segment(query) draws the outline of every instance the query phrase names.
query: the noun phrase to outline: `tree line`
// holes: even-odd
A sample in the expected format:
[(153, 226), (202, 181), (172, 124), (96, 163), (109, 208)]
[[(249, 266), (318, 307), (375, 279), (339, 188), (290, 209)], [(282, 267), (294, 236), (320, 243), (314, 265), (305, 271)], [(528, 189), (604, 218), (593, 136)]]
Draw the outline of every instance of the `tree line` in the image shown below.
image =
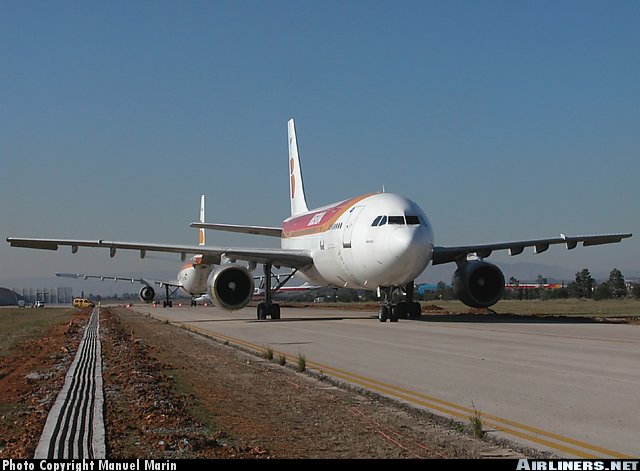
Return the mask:
[[(549, 289), (543, 287), (547, 284), (547, 279), (539, 274), (536, 281), (537, 287), (525, 286), (519, 287), (520, 282), (516, 277), (511, 277), (508, 282), (512, 287), (505, 290), (503, 299), (523, 300), (530, 299), (559, 299), (578, 298), (599, 300), (612, 299), (622, 299), (630, 296), (640, 299), (640, 283), (633, 284), (630, 290), (620, 269), (615, 268), (611, 271), (608, 280), (598, 283), (593, 278), (589, 270), (585, 268), (575, 274), (575, 280), (559, 288)], [(452, 300), (456, 299), (453, 289), (442, 281), (437, 284), (436, 290), (432, 292), (426, 292), (417, 298), (425, 301), (434, 300)]]

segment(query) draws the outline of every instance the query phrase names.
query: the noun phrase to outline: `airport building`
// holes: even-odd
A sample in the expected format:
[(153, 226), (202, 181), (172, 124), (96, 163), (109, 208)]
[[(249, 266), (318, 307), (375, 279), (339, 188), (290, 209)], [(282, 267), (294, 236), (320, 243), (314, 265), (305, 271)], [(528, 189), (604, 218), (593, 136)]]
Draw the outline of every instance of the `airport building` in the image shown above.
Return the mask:
[(5, 288), (0, 288), (0, 306), (10, 306), (18, 304), (18, 295), (12, 290)]
[(19, 300), (24, 300), (26, 303), (31, 304), (40, 301), (46, 304), (71, 304), (73, 300), (72, 288), (68, 287), (60, 287), (56, 288), (25, 288), (12, 290), (7, 288), (0, 288), (0, 306), (4, 306), (17, 305)]

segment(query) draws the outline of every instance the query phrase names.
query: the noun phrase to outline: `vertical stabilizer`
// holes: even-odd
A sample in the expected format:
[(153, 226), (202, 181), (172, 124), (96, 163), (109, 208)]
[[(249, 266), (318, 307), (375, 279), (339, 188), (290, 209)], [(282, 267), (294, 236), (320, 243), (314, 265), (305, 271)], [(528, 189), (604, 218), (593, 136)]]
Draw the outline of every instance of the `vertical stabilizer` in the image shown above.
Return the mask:
[(308, 212), (303, 183), (300, 165), (297, 140), (296, 136), (294, 119), (288, 120), (288, 139), (289, 159), (290, 181), (291, 216)]
[[(199, 222), (204, 224), (205, 220), (205, 194), (201, 195), (200, 208), (200, 213)], [(199, 232), (199, 245), (204, 247), (205, 243), (205, 229), (200, 227)]]

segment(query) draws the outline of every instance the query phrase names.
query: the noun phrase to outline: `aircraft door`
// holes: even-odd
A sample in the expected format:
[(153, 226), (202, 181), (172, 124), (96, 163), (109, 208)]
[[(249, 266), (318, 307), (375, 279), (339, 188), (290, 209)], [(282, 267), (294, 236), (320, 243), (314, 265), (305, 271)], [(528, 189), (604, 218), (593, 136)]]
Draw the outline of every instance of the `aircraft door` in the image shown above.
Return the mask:
[(364, 208), (364, 206), (355, 206), (351, 211), (349, 215), (346, 223), (343, 230), (343, 248), (351, 248), (351, 241), (352, 235), (356, 220)]

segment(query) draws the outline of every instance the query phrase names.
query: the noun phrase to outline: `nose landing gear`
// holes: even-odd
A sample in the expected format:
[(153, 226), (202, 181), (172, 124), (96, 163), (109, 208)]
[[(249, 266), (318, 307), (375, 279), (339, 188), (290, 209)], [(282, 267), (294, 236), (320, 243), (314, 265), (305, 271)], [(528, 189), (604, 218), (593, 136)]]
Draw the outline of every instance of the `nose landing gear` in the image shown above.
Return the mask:
[[(380, 304), (378, 316), (380, 322), (385, 322), (388, 320), (391, 322), (396, 322), (400, 319), (420, 319), (421, 315), (421, 307), (420, 303), (413, 301), (414, 283), (411, 282), (406, 285), (398, 287), (378, 287), (378, 295), (380, 299)], [(398, 301), (399, 298), (405, 298), (401, 301)]]

